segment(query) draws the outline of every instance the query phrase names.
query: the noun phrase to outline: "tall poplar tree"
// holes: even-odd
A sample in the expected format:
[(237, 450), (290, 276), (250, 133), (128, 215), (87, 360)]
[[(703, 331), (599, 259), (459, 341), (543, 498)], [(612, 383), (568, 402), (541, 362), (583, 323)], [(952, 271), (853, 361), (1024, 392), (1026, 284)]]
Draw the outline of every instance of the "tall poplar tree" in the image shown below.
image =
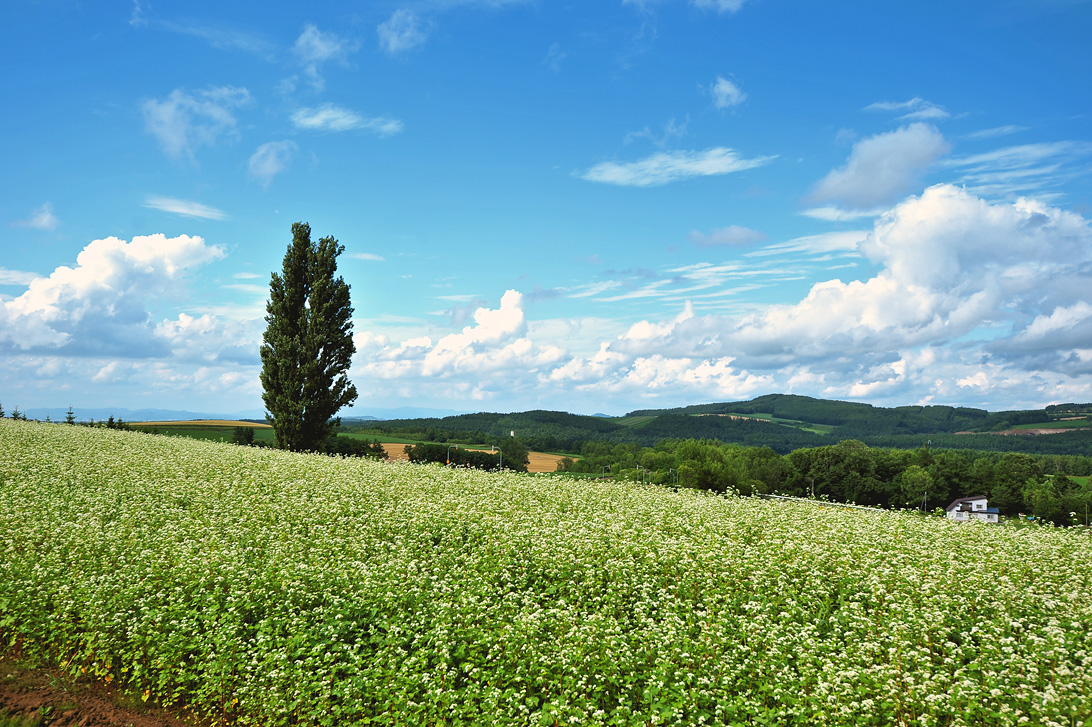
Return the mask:
[(334, 416), (340, 409), (356, 400), (357, 392), (346, 374), (355, 348), (352, 338), (352, 310), (348, 283), (336, 275), (336, 257), (345, 250), (334, 237), (326, 237), (312, 243), (308, 223), (295, 223), (292, 227), (293, 238), (284, 258), (282, 274), (272, 273), (266, 319), (267, 325), (261, 348), (263, 399), (279, 447), (295, 451), (318, 451), (324, 440), (334, 432), (341, 421)]

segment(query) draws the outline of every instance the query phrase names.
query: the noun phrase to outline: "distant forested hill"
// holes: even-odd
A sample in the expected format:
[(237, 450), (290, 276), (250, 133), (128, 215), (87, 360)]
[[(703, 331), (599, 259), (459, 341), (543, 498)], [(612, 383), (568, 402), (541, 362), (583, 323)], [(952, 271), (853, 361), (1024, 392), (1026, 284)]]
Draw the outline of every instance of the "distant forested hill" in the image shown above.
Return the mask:
[[(1084, 455), (1092, 450), (1092, 404), (1063, 404), (1040, 410), (996, 412), (964, 407), (930, 406), (876, 407), (868, 404), (818, 399), (804, 396), (773, 394), (746, 401), (704, 404), (671, 409), (638, 410), (617, 418), (578, 415), (540, 410), (515, 413), (484, 413), (435, 418), (348, 423), (343, 429), (422, 441), (484, 443), (514, 433), (533, 450), (575, 453), (586, 442), (624, 443), (651, 446), (665, 439), (706, 439), (752, 446), (765, 446), (783, 454), (799, 448), (823, 446), (852, 438), (872, 446), (914, 449), (930, 441), (934, 447), (986, 451)], [(1011, 436), (996, 433), (1024, 427), (1063, 428), (1065, 433), (1042, 436)]]

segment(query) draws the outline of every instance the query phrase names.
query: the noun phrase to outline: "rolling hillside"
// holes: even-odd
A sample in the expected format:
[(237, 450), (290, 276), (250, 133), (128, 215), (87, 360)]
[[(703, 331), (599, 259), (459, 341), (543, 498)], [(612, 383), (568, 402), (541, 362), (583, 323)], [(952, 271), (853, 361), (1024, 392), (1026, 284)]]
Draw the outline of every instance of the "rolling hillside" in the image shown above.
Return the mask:
[[(793, 395), (771, 394), (746, 401), (703, 404), (671, 409), (636, 410), (622, 417), (596, 417), (541, 410), (513, 413), (483, 413), (437, 418), (392, 420), (381, 422), (356, 422), (345, 425), (347, 430), (386, 435), (405, 436), (424, 441), (463, 441), (486, 442), (515, 433), (529, 446), (542, 451), (573, 452), (586, 442), (630, 443), (651, 446), (664, 439), (709, 439), (752, 446), (767, 446), (782, 454), (797, 448), (827, 445), (846, 439), (857, 439), (875, 447), (916, 448), (929, 441), (938, 447), (997, 451), (1020, 451), (1047, 454), (1084, 454), (1092, 443), (1092, 404), (1064, 404), (1038, 410), (994, 412), (966, 407), (938, 406), (906, 406), (891, 408)], [(1058, 432), (1060, 436), (1009, 436), (1050, 431)]]

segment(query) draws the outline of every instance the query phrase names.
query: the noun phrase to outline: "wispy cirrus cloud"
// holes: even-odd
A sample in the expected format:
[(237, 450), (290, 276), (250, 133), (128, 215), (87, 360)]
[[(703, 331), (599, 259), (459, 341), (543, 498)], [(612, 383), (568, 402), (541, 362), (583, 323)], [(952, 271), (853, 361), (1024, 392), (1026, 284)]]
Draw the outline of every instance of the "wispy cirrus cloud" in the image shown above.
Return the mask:
[(845, 209), (831, 205), (804, 209), (800, 214), (815, 219), (834, 222), (850, 221), (872, 217), (878, 217), (887, 209), (882, 207), (871, 209)]
[(401, 121), (387, 117), (367, 117), (347, 109), (328, 103), (316, 108), (302, 108), (293, 113), (291, 119), (296, 128), (314, 131), (339, 132), (354, 130), (368, 131), (384, 137), (399, 133), (404, 129)]
[[(689, 4), (700, 9), (711, 10), (720, 13), (737, 13), (748, 0), (689, 0)], [(649, 12), (652, 7), (663, 0), (622, 0), (622, 5), (633, 5), (643, 12)]]
[(962, 139), (977, 140), (991, 139), (1018, 133), (1030, 130), (1026, 127), (1017, 125), (1005, 125), (981, 130), (962, 135)]
[(903, 102), (896, 102), (886, 101), (873, 103), (865, 107), (864, 111), (883, 112), (903, 112), (897, 119), (911, 121), (925, 121), (930, 120), (935, 121), (950, 118), (951, 114), (943, 107), (918, 97)]
[(7, 285), (26, 286), (41, 276), (34, 273), (0, 268), (0, 285)]
[(688, 119), (678, 124), (675, 119), (671, 118), (663, 126), (662, 133), (657, 134), (646, 126), (642, 130), (628, 133), (623, 141), (628, 144), (641, 139), (647, 139), (656, 146), (661, 148), (667, 146), (672, 140), (684, 137), (687, 132)]
[(335, 33), (320, 31), (314, 24), (307, 24), (293, 46), (293, 52), (314, 90), (322, 90), (325, 86), (325, 81), (321, 74), (322, 66), (331, 61), (344, 63), (359, 47), (359, 43), (342, 37)]
[(1041, 196), (1051, 189), (1078, 176), (1088, 174), (1087, 160), (1092, 156), (1092, 142), (1074, 141), (1060, 141), (1004, 147), (984, 153), (952, 158), (945, 162), (945, 166), (960, 170), (962, 175), (959, 181), (978, 194), (1007, 197), (1023, 194), (1034, 194)]
[(746, 253), (746, 257), (762, 257), (785, 254), (819, 256), (828, 256), (832, 254), (857, 255), (858, 248), (867, 236), (867, 231), (839, 231), (803, 236), (786, 241), (768, 245), (756, 250)]
[(277, 45), (270, 40), (260, 35), (247, 31), (204, 23), (193, 23), (166, 21), (156, 21), (155, 26), (167, 31), (198, 38), (214, 48), (221, 50), (239, 51), (267, 60), (272, 60), (276, 57)]
[(171, 213), (186, 217), (193, 218), (219, 221), (227, 218), (226, 212), (198, 202), (162, 196), (148, 195), (142, 206), (149, 208)]
[(740, 246), (751, 245), (765, 240), (768, 236), (759, 231), (736, 225), (732, 225), (714, 230), (709, 233), (703, 233), (693, 229), (689, 234), (689, 240), (699, 247), (728, 246)]
[(713, 10), (719, 13), (735, 13), (739, 11), (747, 0), (691, 0), (691, 4), (696, 7), (702, 9)]
[(195, 151), (202, 146), (212, 146), (222, 137), (235, 135), (236, 121), (233, 111), (251, 102), (251, 97), (247, 89), (242, 87), (223, 86), (192, 92), (177, 88), (163, 100), (150, 99), (143, 102), (142, 107), (146, 131), (157, 139), (168, 156), (174, 158), (187, 157), (195, 163)]
[(710, 88), (710, 93), (713, 99), (715, 108), (723, 110), (735, 108), (741, 104), (746, 100), (747, 96), (734, 81), (730, 80), (718, 75), (716, 79)]
[(405, 8), (401, 8), (394, 11), (389, 19), (378, 25), (376, 29), (380, 47), (389, 54), (393, 55), (411, 50), (424, 44), (428, 37), (431, 25), (414, 12)]
[(28, 218), (16, 221), (11, 224), (16, 227), (22, 227), (36, 229), (46, 231), (52, 231), (56, 229), (61, 222), (55, 215), (52, 203), (46, 202), (33, 210)]
[(248, 163), (248, 175), (267, 188), (272, 181), (274, 177), (287, 169), (298, 147), (294, 142), (285, 140), (262, 144), (251, 156)]
[(614, 162), (602, 162), (577, 175), (585, 180), (621, 186), (634, 186), (639, 187), (660, 186), (682, 180), (696, 177), (720, 175), (748, 170), (765, 165), (774, 160), (777, 156), (742, 158), (731, 148), (716, 147), (701, 151), (683, 151), (661, 152), (637, 161), (624, 163)]
[(183, 20), (168, 20), (151, 16), (144, 4), (137, 0), (134, 3), (129, 22), (132, 27), (140, 29), (145, 28), (164, 31), (196, 38), (219, 50), (240, 51), (271, 61), (276, 57), (277, 45), (267, 38), (251, 31), (205, 21)]

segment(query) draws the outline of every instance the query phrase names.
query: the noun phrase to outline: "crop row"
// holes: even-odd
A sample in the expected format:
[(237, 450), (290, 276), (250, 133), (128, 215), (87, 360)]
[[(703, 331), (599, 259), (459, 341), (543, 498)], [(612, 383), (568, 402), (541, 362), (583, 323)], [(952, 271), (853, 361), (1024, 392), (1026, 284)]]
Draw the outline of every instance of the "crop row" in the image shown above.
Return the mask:
[(768, 502), (641, 486), (293, 454), (124, 432), (4, 421), (0, 423), (0, 641), (77, 671), (120, 682), (154, 700), (208, 718), (244, 725), (457, 724), (541, 725), (752, 724), (1081, 724), (1092, 712), (1092, 543), (1079, 529), (1009, 528), (811, 505)]

